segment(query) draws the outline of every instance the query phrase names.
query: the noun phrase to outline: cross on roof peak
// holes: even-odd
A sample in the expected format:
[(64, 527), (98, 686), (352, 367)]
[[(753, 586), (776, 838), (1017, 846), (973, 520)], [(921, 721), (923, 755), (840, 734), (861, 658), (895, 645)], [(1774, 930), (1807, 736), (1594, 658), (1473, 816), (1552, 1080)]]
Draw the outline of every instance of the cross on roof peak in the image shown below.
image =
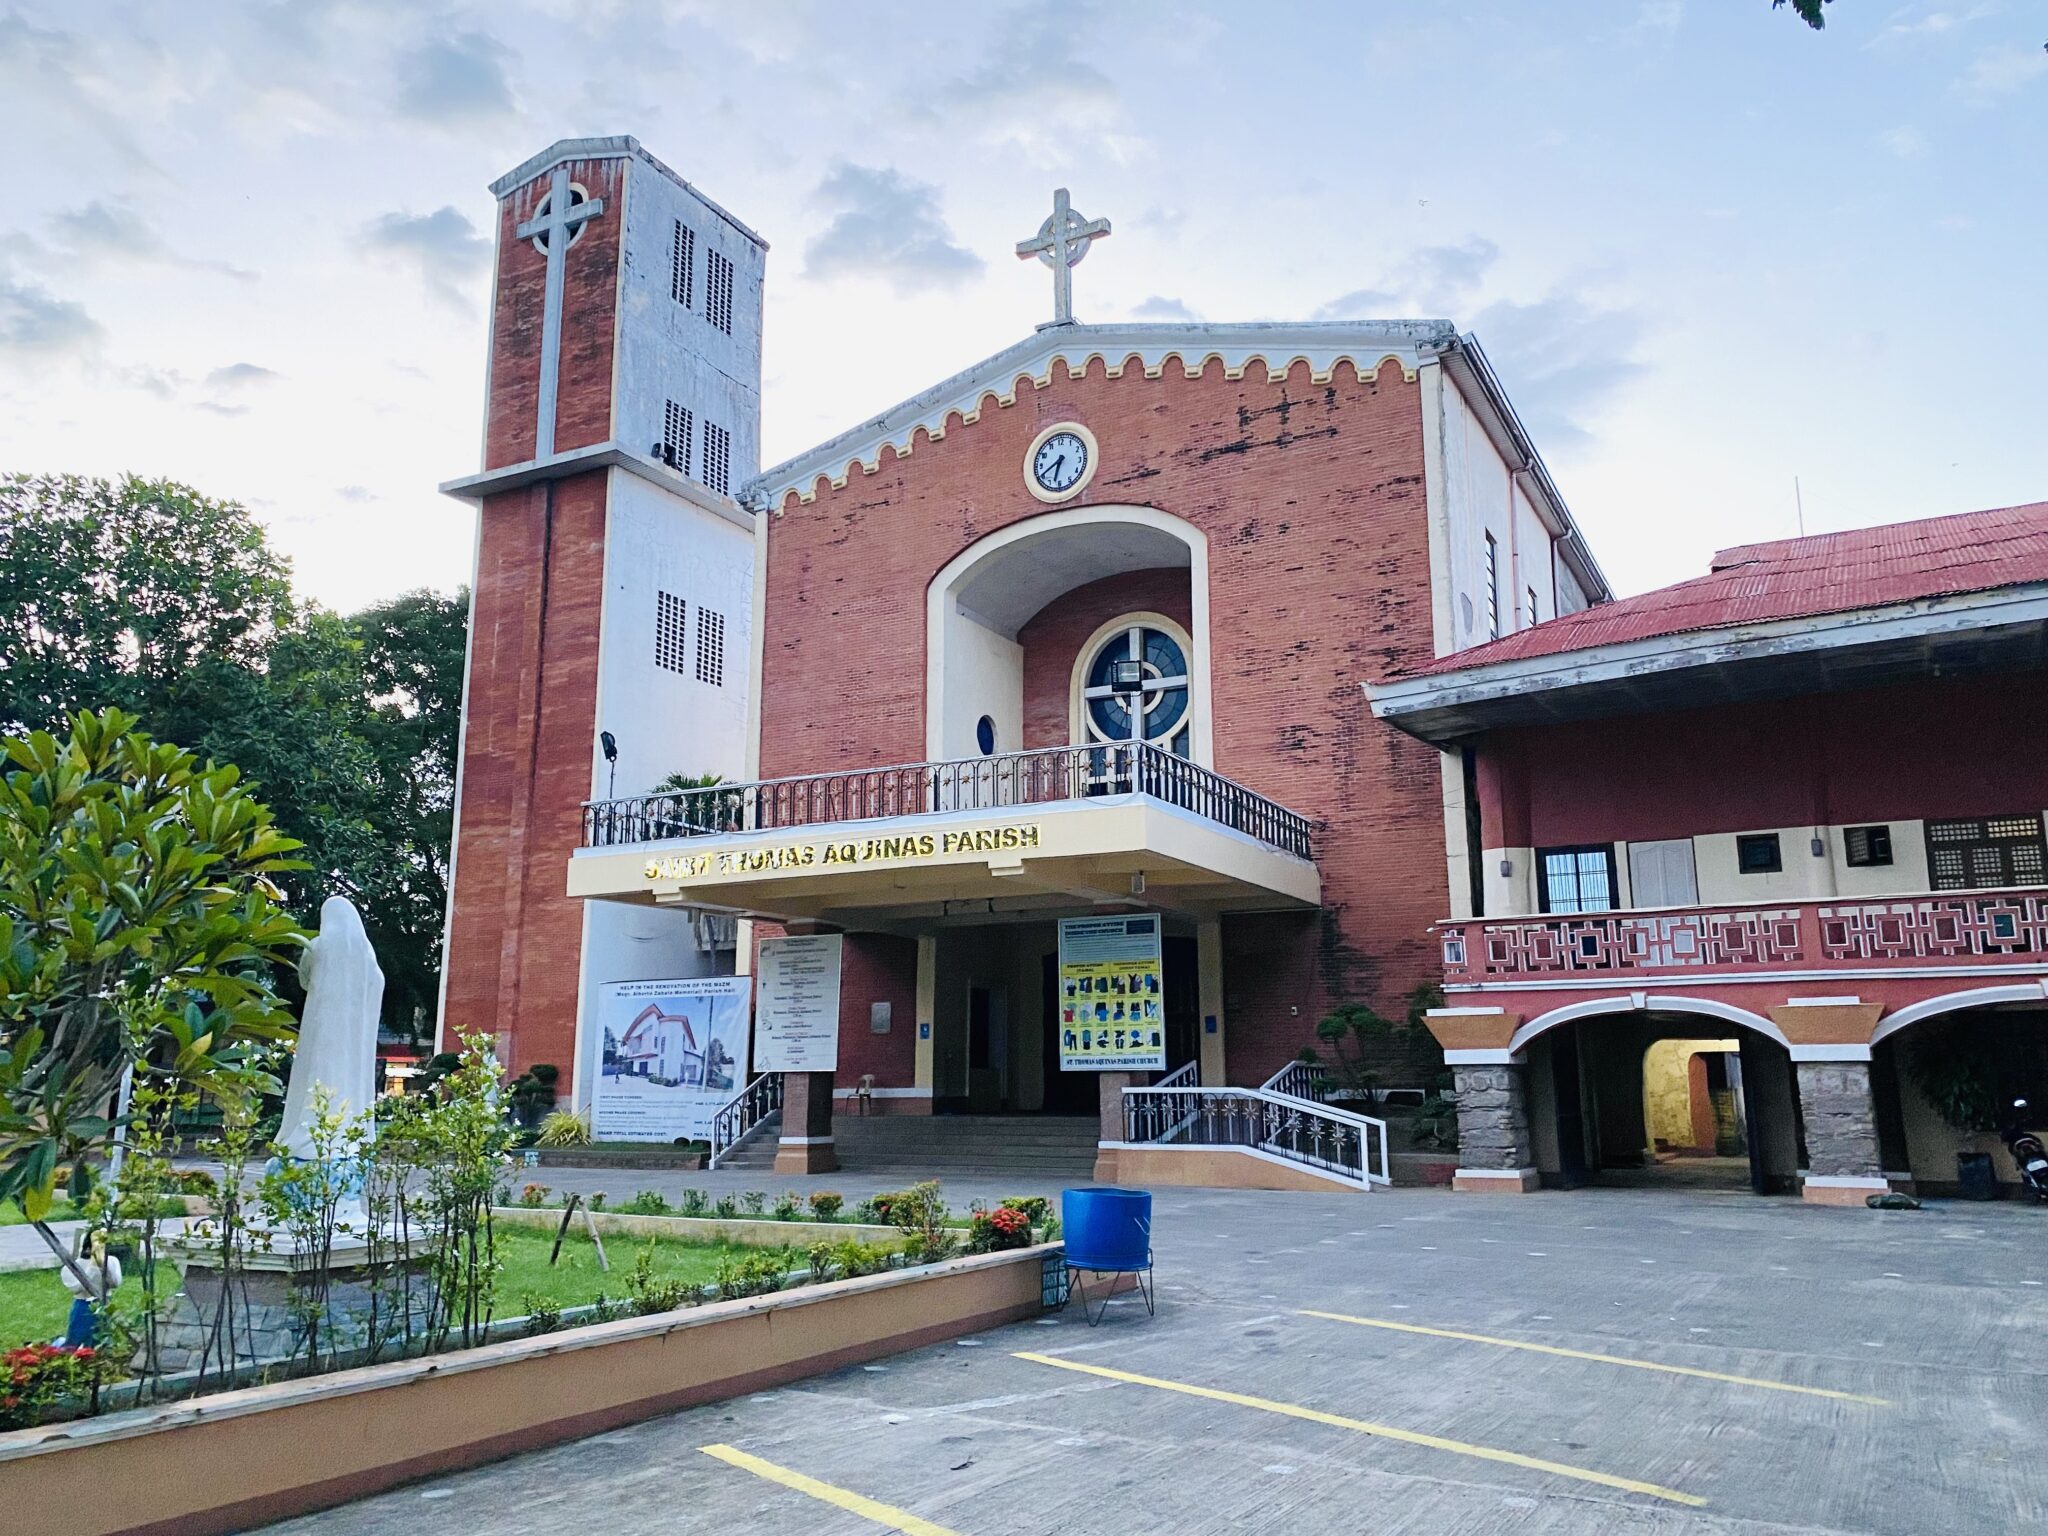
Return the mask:
[(1034, 256), (1054, 270), (1055, 317), (1050, 325), (1073, 324), (1071, 293), (1071, 268), (1085, 257), (1093, 240), (1111, 234), (1111, 223), (1106, 219), (1089, 220), (1071, 207), (1068, 188), (1055, 190), (1053, 214), (1042, 223), (1035, 237), (1018, 243), (1015, 251), (1019, 259), (1029, 259)]

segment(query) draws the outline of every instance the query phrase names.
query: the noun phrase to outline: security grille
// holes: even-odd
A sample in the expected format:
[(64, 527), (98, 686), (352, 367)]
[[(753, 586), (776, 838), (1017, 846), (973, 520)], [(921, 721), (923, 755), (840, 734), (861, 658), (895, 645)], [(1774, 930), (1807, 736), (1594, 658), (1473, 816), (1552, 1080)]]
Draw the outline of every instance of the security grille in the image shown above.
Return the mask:
[(655, 659), (658, 667), (687, 676), (688, 668), (686, 649), (686, 603), (684, 599), (664, 591), (657, 591), (657, 619), (655, 643)]
[(663, 437), (663, 458), (669, 465), (685, 475), (692, 472), (693, 413), (687, 408), (670, 399), (665, 405)]
[(698, 681), (716, 687), (723, 687), (723, 675), (724, 615), (700, 607), (697, 612), (696, 676)]
[(707, 296), (706, 317), (715, 327), (730, 335), (733, 329), (734, 268), (730, 259), (715, 250), (708, 252), (707, 267)]
[(1926, 832), (1931, 881), (1934, 889), (1969, 889), (2044, 884), (2044, 841), (2040, 814), (1927, 821)]
[(704, 483), (713, 490), (722, 493), (730, 493), (731, 438), (728, 429), (706, 422), (704, 430)]
[(679, 220), (675, 220), (672, 248), (672, 296), (675, 302), (687, 309), (694, 306), (695, 233)]

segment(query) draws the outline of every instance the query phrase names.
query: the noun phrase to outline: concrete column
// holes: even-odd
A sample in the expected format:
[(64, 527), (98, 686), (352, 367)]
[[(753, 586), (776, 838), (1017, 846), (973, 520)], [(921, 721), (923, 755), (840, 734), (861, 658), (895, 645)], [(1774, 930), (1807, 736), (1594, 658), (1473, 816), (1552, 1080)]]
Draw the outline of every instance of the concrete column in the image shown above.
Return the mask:
[(779, 1174), (829, 1173), (838, 1169), (832, 1122), (836, 1073), (831, 1072), (783, 1073), (783, 1101), (781, 1135), (772, 1170)]
[(1796, 1075), (1808, 1157), (1808, 1174), (1801, 1193), (1807, 1202), (1838, 1205), (1862, 1205), (1869, 1194), (1886, 1192), (1868, 1063), (1859, 1061), (1796, 1062)]
[(914, 1086), (926, 1093), (928, 1104), (934, 1082), (934, 1042), (937, 993), (937, 934), (922, 934), (917, 937), (917, 958), (915, 1012)]
[[(1142, 1074), (1126, 1072), (1103, 1072), (1098, 1074), (1100, 1117), (1099, 1142), (1119, 1143), (1126, 1139), (1122, 1092), (1124, 1088), (1139, 1085)], [(1097, 1184), (1113, 1184), (1117, 1182), (1117, 1152), (1113, 1147), (1099, 1146), (1093, 1178)]]
[(1459, 1128), (1459, 1165), (1454, 1174), (1453, 1187), (1461, 1191), (1518, 1193), (1537, 1189), (1539, 1182), (1529, 1125), (1525, 1066), (1518, 1064), (1453, 1067)]
[[(1199, 1033), (1197, 1043), (1200, 1079), (1207, 1086), (1226, 1086), (1226, 1043), (1224, 1009), (1223, 956), (1220, 921), (1206, 921), (1197, 924), (1197, 936)], [(1215, 1026), (1213, 1034), (1209, 1026), (1213, 1019)]]

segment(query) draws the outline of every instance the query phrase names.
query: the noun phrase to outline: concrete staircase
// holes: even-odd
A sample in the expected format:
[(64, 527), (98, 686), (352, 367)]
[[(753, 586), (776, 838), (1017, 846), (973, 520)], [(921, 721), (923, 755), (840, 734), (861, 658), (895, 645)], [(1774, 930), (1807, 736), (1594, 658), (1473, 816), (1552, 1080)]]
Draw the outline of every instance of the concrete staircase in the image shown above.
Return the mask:
[[(901, 1174), (907, 1183), (918, 1178), (984, 1174), (1026, 1174), (1047, 1180), (1088, 1181), (1093, 1171), (1100, 1122), (1094, 1117), (1010, 1116), (839, 1116), (833, 1121), (836, 1146), (842, 1169), (850, 1173)], [(737, 1148), (723, 1169), (765, 1171), (772, 1167), (777, 1135), (771, 1127)]]

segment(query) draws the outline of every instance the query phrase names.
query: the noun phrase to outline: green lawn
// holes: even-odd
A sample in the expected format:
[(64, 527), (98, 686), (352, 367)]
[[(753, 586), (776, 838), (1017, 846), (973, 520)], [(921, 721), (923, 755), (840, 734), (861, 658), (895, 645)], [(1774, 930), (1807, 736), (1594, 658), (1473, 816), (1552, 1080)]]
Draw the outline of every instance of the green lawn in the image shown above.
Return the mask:
[[(599, 1271), (594, 1248), (586, 1232), (574, 1231), (565, 1239), (559, 1261), (552, 1269), (548, 1263), (553, 1233), (500, 1227), (496, 1234), (497, 1251), (504, 1265), (497, 1284), (494, 1312), (499, 1317), (521, 1316), (528, 1311), (525, 1297), (536, 1292), (562, 1308), (592, 1303), (600, 1291), (620, 1301), (629, 1297), (629, 1280), (639, 1254), (648, 1245), (620, 1235), (606, 1241), (611, 1272)], [(71, 1302), (54, 1269), (0, 1274), (0, 1349), (35, 1340), (47, 1341), (63, 1335)], [(655, 1241), (655, 1275), (701, 1285), (713, 1281), (724, 1245)], [(801, 1267), (802, 1255), (792, 1255), (792, 1267)]]
[[(60, 1199), (54, 1205), (46, 1220), (56, 1222), (84, 1219), (84, 1213), (67, 1200)], [(0, 1204), (0, 1227), (26, 1225), (27, 1219), (18, 1204), (9, 1201)], [(187, 1213), (182, 1197), (166, 1196), (159, 1209), (159, 1216), (181, 1216)]]
[[(495, 1312), (501, 1316), (521, 1315), (528, 1310), (524, 1298), (532, 1291), (563, 1307), (593, 1302), (600, 1291), (615, 1299), (628, 1296), (628, 1279), (647, 1242), (616, 1234), (606, 1240), (605, 1251), (612, 1267), (608, 1274), (599, 1270), (594, 1246), (586, 1232), (574, 1227), (564, 1241), (559, 1261), (551, 1270), (547, 1261), (553, 1244), (553, 1232), (502, 1226), (496, 1229), (497, 1252), (504, 1266), (497, 1284)], [(712, 1281), (725, 1245), (657, 1241), (653, 1243), (655, 1275), (701, 1285)], [(801, 1256), (791, 1262), (800, 1266)]]
[(0, 1348), (12, 1348), (27, 1342), (48, 1342), (63, 1336), (69, 1313), (71, 1297), (61, 1284), (55, 1269), (0, 1273)]

